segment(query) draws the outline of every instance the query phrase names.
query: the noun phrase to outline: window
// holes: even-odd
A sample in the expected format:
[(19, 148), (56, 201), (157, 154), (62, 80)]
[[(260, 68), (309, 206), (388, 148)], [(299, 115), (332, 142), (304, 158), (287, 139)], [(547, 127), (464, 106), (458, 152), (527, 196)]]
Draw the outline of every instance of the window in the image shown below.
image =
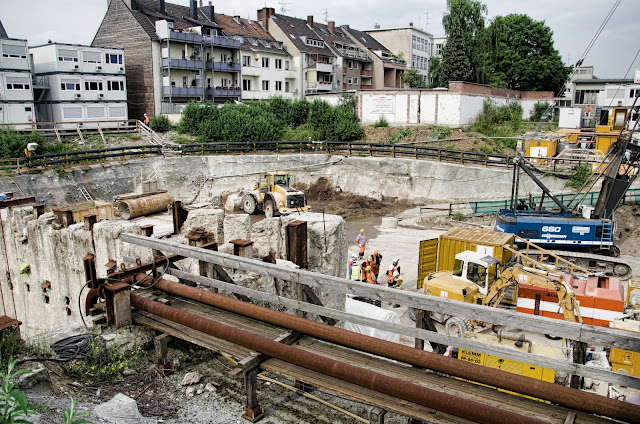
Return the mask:
[(247, 79), (243, 79), (242, 82), (242, 90), (249, 91), (251, 91), (251, 80)]
[(223, 88), (228, 88), (230, 85), (230, 80), (226, 78), (222, 78), (224, 79), (221, 79), (221, 84)]
[(416, 48), (416, 36), (412, 36), (412, 47), (415, 48)]
[(107, 81), (107, 90), (110, 91), (124, 91), (124, 81)]
[(357, 77), (353, 77), (353, 83), (354, 85), (358, 85), (358, 81), (360, 79)]
[(27, 84), (13, 83), (8, 83), (7, 85), (7, 89), (10, 90), (20, 90), (29, 89), (31, 85)]
[(101, 55), (100, 52), (94, 52), (86, 51), (84, 52), (83, 53), (83, 62), (88, 63), (102, 63), (101, 59)]
[(267, 57), (263, 57), (262, 60), (262, 67), (265, 68), (269, 68), (269, 58)]
[(269, 81), (267, 80), (262, 80), (262, 90), (264, 91), (268, 91), (269, 89)]
[(596, 104), (597, 96), (599, 92), (598, 90), (576, 90), (574, 98), (575, 100), (575, 104)]
[(285, 92), (290, 92), (290, 82), (286, 81), (285, 84)]
[(275, 84), (275, 90), (278, 91), (282, 91), (282, 81), (276, 81)]
[[(112, 54), (108, 53), (106, 54), (105, 55), (105, 63), (116, 64), (122, 64), (123, 62), (123, 55), (121, 54)], [(183, 58), (185, 58), (185, 51), (183, 51)]]
[(182, 50), (181, 53), (182, 58), (183, 60), (186, 59), (186, 50)]
[(220, 58), (221, 58), (221, 62), (227, 62), (227, 54), (225, 53), (221, 53)]
[(348, 62), (347, 60), (347, 66), (349, 69), (353, 69), (353, 61), (349, 60)]
[(640, 89), (631, 89), (629, 93), (629, 97), (632, 98), (639, 97), (640, 95)]
[(323, 48), (325, 47), (325, 43), (322, 41), (308, 38), (304, 40), (306, 45), (318, 47)]
[(25, 112), (32, 112), (32, 108), (30, 107), (25, 107)]
[(187, 78), (188, 77), (184, 76), (182, 78), (182, 85), (183, 87), (187, 87)]
[(357, 69), (356, 70), (360, 68), (360, 63), (356, 61), (354, 61), (353, 68), (353, 69)]
[(278, 69), (282, 69), (282, 59), (275, 59), (275, 68)]
[(76, 81), (70, 81), (68, 82), (63, 80), (61, 83), (61, 90), (64, 91), (79, 91), (80, 89), (80, 83)]
[(290, 64), (288, 60), (286, 60), (285, 63), (285, 70), (289, 70), (290, 68)]
[(103, 89), (103, 85), (101, 81), (85, 81), (85, 90), (90, 91), (102, 91)]
[(442, 43), (438, 43), (434, 46), (436, 46), (436, 50), (435, 55), (441, 55), (441, 53), (443, 45)]
[(251, 56), (242, 55), (242, 66), (251, 66)]
[(59, 61), (68, 62), (78, 62), (78, 55), (77, 51), (65, 49), (59, 49), (58, 52), (58, 59)]
[(351, 85), (353, 84), (353, 77), (349, 76), (348, 79), (348, 84)]
[(6, 44), (2, 46), (3, 57), (7, 58), (11, 58), (26, 59), (26, 49), (24, 46), (14, 45), (10, 45)]

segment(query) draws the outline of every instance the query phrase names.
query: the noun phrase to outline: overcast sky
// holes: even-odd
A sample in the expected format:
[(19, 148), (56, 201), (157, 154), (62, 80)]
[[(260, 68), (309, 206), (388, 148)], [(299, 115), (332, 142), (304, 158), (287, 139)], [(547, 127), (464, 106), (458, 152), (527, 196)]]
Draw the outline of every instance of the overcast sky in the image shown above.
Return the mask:
[[(313, 14), (315, 22), (325, 22), (325, 16), (339, 24), (347, 24), (359, 30), (371, 29), (377, 23), (383, 28), (407, 26), (409, 22), (436, 35), (444, 35), (441, 23), (447, 0), (325, 0), (320, 3), (297, 0), (218, 0), (213, 2), (216, 12), (256, 19), (256, 10), (266, 5), (275, 8), (279, 14), (284, 7), (284, 14), (303, 18)], [(106, 12), (107, 0), (0, 0), (0, 19), (11, 38), (27, 38), (31, 45), (43, 44), (49, 40), (67, 43), (90, 44)], [(488, 18), (513, 13), (527, 14), (536, 20), (544, 20), (554, 33), (555, 45), (566, 63), (575, 63), (583, 54), (594, 35), (616, 0), (483, 0), (488, 9)], [(634, 70), (640, 68), (640, 56), (631, 64), (640, 48), (638, 20), (640, 9), (640, 0), (623, 0), (586, 58), (584, 64), (595, 66), (595, 75), (600, 78), (623, 78), (630, 67), (627, 78), (633, 78)], [(190, 0), (172, 0), (173, 3), (188, 5)]]

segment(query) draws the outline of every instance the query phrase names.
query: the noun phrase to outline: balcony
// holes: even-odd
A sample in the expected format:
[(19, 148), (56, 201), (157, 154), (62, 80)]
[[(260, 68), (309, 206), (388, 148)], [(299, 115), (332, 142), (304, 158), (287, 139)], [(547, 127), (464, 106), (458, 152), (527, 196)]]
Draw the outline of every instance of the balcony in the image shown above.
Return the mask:
[(338, 51), (341, 55), (346, 57), (359, 59), (368, 61), (372, 61), (371, 60), (367, 54), (361, 51), (357, 51), (346, 49), (338, 49)]
[(185, 69), (200, 70), (202, 69), (202, 60), (175, 59), (173, 58), (162, 58), (162, 67), (166, 68)]
[(364, 90), (368, 90), (373, 89), (373, 85), (366, 85), (362, 84), (360, 87), (360, 89)]
[(332, 73), (332, 64), (324, 63), (316, 63), (316, 66), (309, 69), (314, 69), (318, 72)]
[(331, 91), (332, 89), (332, 83), (330, 82), (318, 82), (316, 87), (318, 91)]
[(178, 87), (174, 86), (172, 87), (164, 86), (163, 89), (164, 97), (169, 97), (170, 94), (172, 98), (173, 97), (199, 97), (203, 96), (203, 87)]
[(169, 32), (169, 40), (175, 41), (179, 41), (188, 43), (192, 43), (201, 44), (203, 41), (203, 36), (200, 34), (188, 32), (182, 32), (173, 30)]
[(263, 69), (259, 67), (243, 66), (242, 69), (241, 67), (243, 76), (260, 76), (261, 74), (261, 69)]
[(372, 77), (372, 70), (366, 70), (362, 69), (361, 72), (361, 76), (364, 77)]
[(203, 40), (207, 43), (205, 44), (232, 49), (240, 49), (241, 42), (237, 40), (231, 38), (220, 36), (205, 36)]
[(217, 97), (241, 97), (241, 87), (230, 87), (226, 88), (222, 87), (217, 87), (215, 88), (207, 88), (207, 98), (212, 96)]
[(240, 72), (242, 66), (238, 63), (232, 65), (228, 63), (224, 62), (207, 62), (206, 64), (207, 70), (212, 70), (212, 68), (214, 72)]

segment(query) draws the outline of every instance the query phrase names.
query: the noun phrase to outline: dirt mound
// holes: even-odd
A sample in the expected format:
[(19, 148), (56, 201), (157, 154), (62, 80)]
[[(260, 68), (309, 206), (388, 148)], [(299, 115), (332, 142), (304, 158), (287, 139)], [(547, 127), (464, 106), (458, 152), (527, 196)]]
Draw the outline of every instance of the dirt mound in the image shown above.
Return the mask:
[(640, 244), (638, 240), (640, 236), (640, 213), (640, 206), (633, 204), (626, 204), (619, 207), (615, 213), (617, 235), (621, 236), (617, 244), (621, 248), (621, 253), (627, 255), (640, 256)]
[(323, 211), (327, 213), (341, 216), (347, 221), (360, 218), (364, 216), (368, 217), (385, 216), (406, 209), (408, 204), (406, 201), (398, 201), (395, 199), (382, 199), (381, 201), (363, 196), (348, 194), (344, 194), (341, 189), (334, 187), (327, 178), (321, 177), (313, 184), (304, 190), (311, 205), (314, 211)]

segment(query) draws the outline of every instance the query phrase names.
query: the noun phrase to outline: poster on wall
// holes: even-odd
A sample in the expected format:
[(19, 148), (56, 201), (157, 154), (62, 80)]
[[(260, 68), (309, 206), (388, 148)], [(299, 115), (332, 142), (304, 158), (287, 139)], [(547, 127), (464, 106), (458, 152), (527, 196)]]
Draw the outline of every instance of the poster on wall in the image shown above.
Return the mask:
[(394, 96), (388, 95), (377, 95), (371, 97), (371, 105), (372, 109), (369, 113), (376, 114), (394, 114)]

